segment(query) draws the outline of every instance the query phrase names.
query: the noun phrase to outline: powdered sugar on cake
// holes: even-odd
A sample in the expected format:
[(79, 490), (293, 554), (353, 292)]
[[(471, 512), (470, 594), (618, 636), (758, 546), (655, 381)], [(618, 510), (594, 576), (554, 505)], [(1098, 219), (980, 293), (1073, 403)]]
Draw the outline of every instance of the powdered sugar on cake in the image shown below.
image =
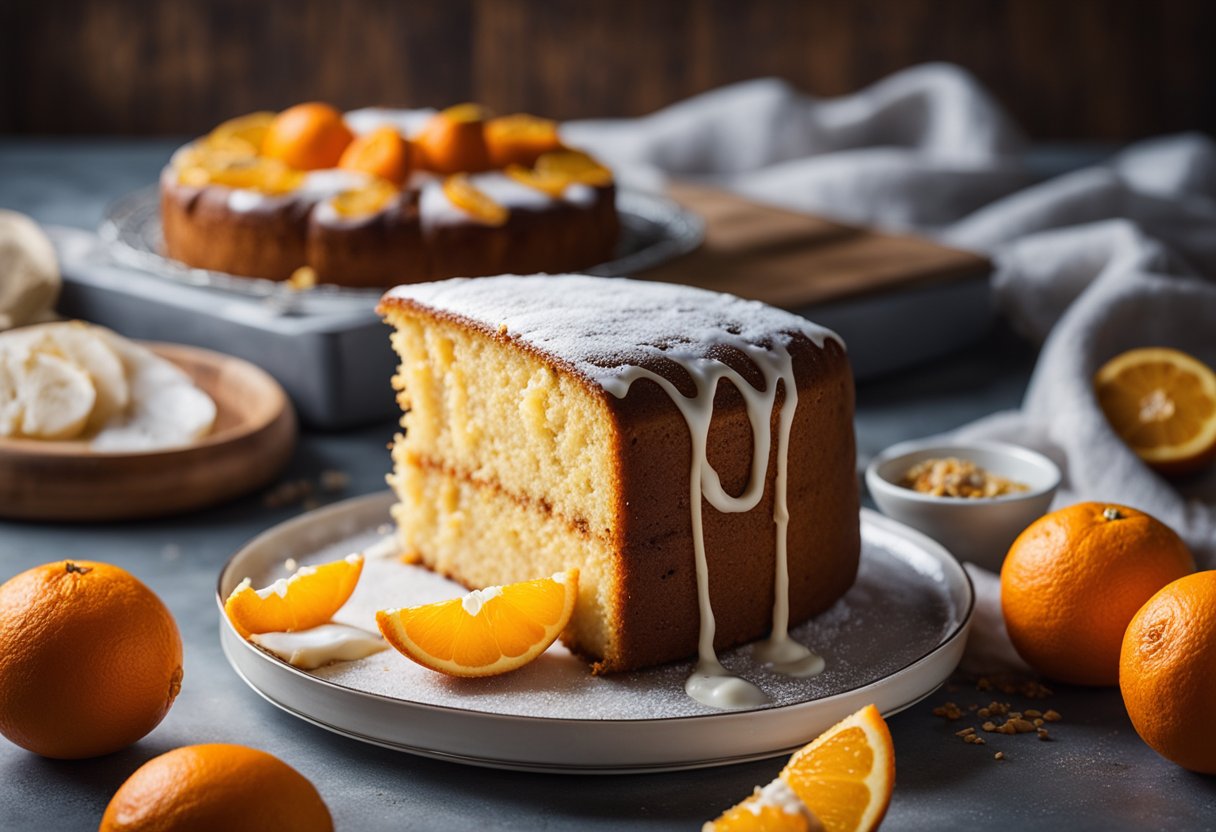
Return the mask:
[(821, 348), (829, 338), (844, 346), (836, 334), (797, 315), (761, 303), (692, 287), (619, 278), (606, 279), (579, 275), (540, 275), (457, 279), (400, 286), (388, 291), (386, 299), (408, 300), (461, 317), (496, 332), (504, 326), (508, 335), (560, 359), (599, 383), (618, 377), (625, 368), (638, 365), (657, 350), (670, 358), (680, 355), (704, 357), (725, 344), (769, 345), (775, 341), (787, 343), (792, 333), (802, 334)]

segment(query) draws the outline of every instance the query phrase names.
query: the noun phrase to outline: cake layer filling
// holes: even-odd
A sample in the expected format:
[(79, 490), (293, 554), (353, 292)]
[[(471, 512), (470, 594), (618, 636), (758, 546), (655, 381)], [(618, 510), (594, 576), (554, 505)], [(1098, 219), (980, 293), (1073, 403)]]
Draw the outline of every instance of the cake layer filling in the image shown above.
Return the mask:
[(615, 533), (617, 475), (611, 413), (604, 402), (568, 374), (560, 374), (531, 353), (458, 325), (421, 320), (394, 308), (387, 317), (397, 328), (392, 342), (402, 361), (394, 382), (403, 411), (404, 438), (393, 451), (396, 465), (409, 464), (409, 458), (439, 460), (449, 469), (466, 472), (472, 480), (494, 483), (507, 492), (550, 507), (561, 517), (585, 525), (593, 536), (608, 539)]
[(453, 576), (471, 588), (523, 581), (576, 567), (580, 570), (577, 610), (563, 639), (575, 650), (597, 660), (616, 655), (617, 649), (610, 623), (618, 619), (617, 587), (613, 549), (608, 542), (587, 534), (541, 504), (515, 497), (492, 484), (474, 481), (444, 469), (420, 464), (416, 460), (400, 456), (401, 441), (393, 448), (397, 463), (389, 482), (402, 500), (392, 509), (406, 557), (414, 557), (438, 573)]

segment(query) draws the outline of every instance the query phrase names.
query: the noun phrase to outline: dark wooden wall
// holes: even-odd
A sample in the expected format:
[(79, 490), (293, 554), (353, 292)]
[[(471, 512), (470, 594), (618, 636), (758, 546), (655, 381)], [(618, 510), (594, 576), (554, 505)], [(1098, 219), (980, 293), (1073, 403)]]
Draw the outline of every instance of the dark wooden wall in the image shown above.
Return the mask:
[(1190, 127), (1216, 132), (1216, 0), (481, 0), (418, 1), (364, 0), (0, 0), (0, 133), (195, 134), (234, 114), (319, 98), (347, 108), (369, 104), (440, 105), (475, 99), (499, 111), (527, 110), (560, 118), (637, 115), (727, 82), (765, 75), (780, 75), (818, 95), (843, 94), (914, 63), (940, 59), (965, 65), (994, 90), (1032, 136), (1044, 139), (1122, 140)]

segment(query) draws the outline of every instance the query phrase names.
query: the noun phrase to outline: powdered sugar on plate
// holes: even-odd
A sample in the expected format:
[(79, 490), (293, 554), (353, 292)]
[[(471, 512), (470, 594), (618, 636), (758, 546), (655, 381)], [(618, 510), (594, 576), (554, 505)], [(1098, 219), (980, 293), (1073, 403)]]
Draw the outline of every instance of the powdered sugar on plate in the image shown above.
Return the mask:
[[(774, 701), (762, 709), (778, 708), (831, 696), (882, 680), (931, 653), (959, 630), (969, 610), (957, 609), (939, 563), (921, 549), (916, 539), (863, 515), (861, 568), (856, 584), (833, 608), (792, 630), (793, 636), (825, 657), (825, 672), (810, 678), (795, 678), (765, 670), (752, 658), (753, 644), (721, 653), (723, 665), (760, 687)], [(665, 719), (720, 713), (695, 702), (684, 693), (684, 681), (693, 667), (692, 659), (638, 672), (597, 677), (558, 643), (530, 665), (512, 673), (485, 679), (456, 679), (426, 669), (390, 650), (356, 661), (335, 664), (309, 672), (313, 677), (342, 687), (410, 702), (484, 713), (563, 720), (626, 720)], [(367, 559), (360, 583), (350, 600), (334, 620), (375, 632), (375, 611), (459, 597), (465, 589), (423, 568), (388, 559)], [(283, 577), (283, 558), (291, 556), (301, 563), (323, 563), (373, 545), (384, 538), (378, 517), (363, 530), (343, 530), (330, 545), (301, 544), (299, 552), (271, 546), (278, 557), (266, 559), (251, 576), (256, 587)]]

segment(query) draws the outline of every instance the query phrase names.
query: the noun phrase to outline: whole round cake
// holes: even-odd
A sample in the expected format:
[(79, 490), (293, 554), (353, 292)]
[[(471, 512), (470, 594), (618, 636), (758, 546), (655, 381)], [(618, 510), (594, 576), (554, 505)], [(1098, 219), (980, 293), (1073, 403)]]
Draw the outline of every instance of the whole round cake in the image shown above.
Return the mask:
[(319, 282), (362, 287), (379, 287), (453, 277), (578, 270), (611, 259), (619, 231), (612, 172), (589, 155), (563, 145), (555, 122), (523, 114), (492, 118), (480, 106), (465, 104), (442, 111), (368, 108), (343, 114), (322, 103), (307, 103), (277, 113), (261, 112), (233, 119), (178, 150), (162, 173), (160, 187), (165, 255), (186, 265), (243, 276), (285, 281), (295, 275)]

